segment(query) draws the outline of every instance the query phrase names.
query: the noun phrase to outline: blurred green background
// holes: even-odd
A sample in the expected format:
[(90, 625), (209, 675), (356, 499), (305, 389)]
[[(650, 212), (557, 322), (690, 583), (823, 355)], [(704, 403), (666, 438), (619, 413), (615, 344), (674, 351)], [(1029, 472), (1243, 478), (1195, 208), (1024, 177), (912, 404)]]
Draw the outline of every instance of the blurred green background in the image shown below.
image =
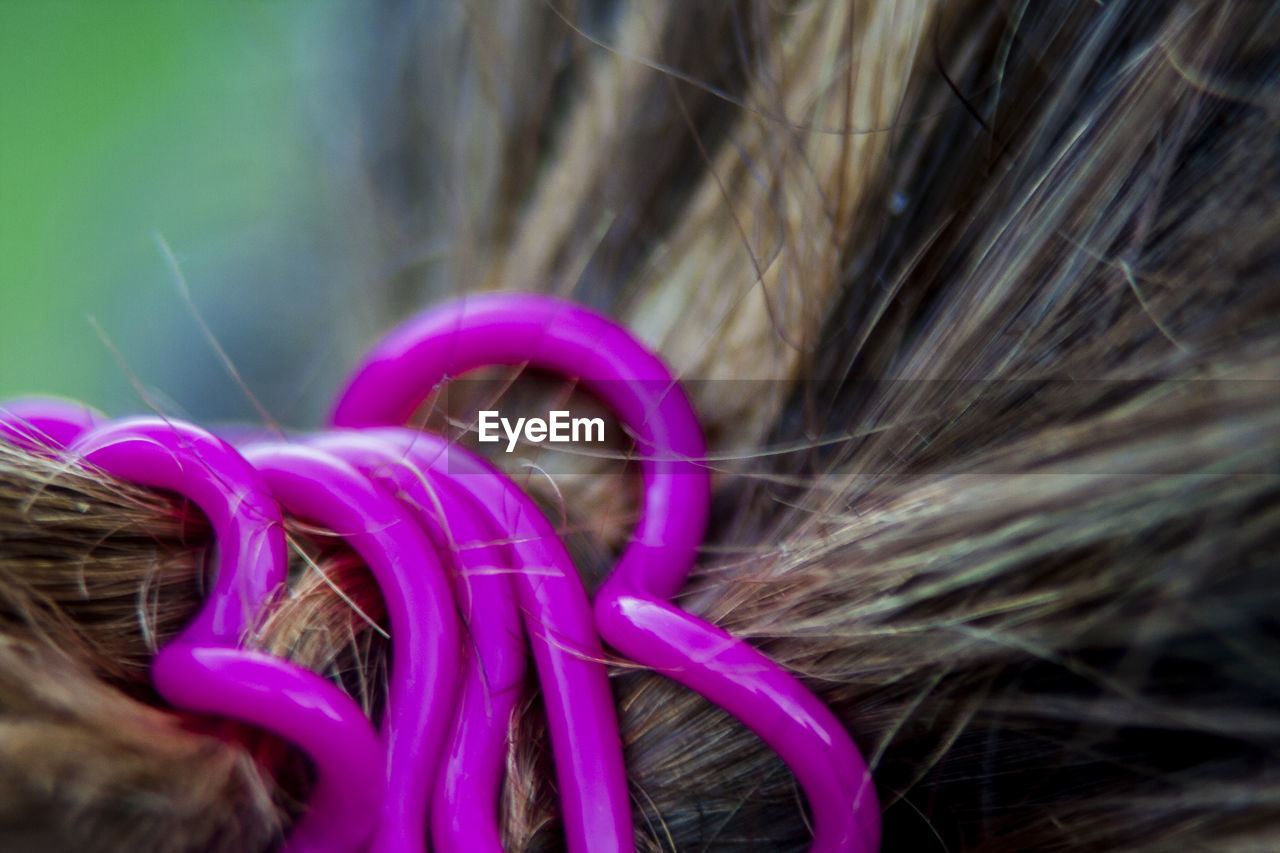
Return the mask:
[[(325, 379), (339, 370), (334, 336), (324, 329), (343, 293), (339, 223), (325, 212), (342, 205), (330, 178), (334, 159), (326, 129), (340, 123), (348, 85), (343, 62), (325, 46), (340, 13), (338, 4), (285, 0), (183, 2), (160, 0), (0, 0), (0, 399), (25, 394), (55, 394), (84, 400), (117, 415), (156, 407), (194, 418), (261, 420), (200, 330), (203, 319), (274, 416), (291, 423), (315, 418)], [(156, 235), (174, 249), (190, 291), (190, 306)]]

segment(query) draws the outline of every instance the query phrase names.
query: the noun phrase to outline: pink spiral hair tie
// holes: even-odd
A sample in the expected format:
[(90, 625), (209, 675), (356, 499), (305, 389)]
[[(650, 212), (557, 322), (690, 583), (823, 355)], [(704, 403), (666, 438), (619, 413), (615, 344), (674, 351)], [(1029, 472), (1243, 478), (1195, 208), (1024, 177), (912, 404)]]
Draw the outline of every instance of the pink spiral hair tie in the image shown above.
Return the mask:
[(392, 665), (383, 734), (387, 764), (381, 788), (387, 793), (370, 850), (386, 853), (425, 851), (432, 789), (452, 720), (460, 678), (459, 626), (449, 583), (427, 536), (405, 509), (388, 493), (344, 461), (320, 449), (296, 444), (258, 444), (245, 449), (245, 456), (258, 469), (272, 495), (286, 511), (334, 530), (363, 557), (383, 593), (391, 628)]
[[(404, 423), (433, 390), (454, 377), (482, 366), (526, 364), (576, 377), (614, 411), (635, 436), (644, 489), (641, 519), (616, 568), (595, 599), (595, 617), (600, 633), (617, 651), (698, 691), (739, 718), (784, 758), (805, 790), (814, 814), (814, 851), (875, 851), (879, 844), (879, 809), (869, 771), (847, 732), (831, 712), (786, 671), (746, 643), (672, 605), (668, 600), (684, 586), (706, 523), (710, 481), (699, 461), (705, 453), (698, 423), (689, 402), (666, 367), (622, 328), (587, 310), (546, 296), (494, 294), (457, 301), (426, 312), (396, 329), (370, 353), (351, 378), (331, 417), (335, 426), (358, 427)], [(558, 762), (562, 750), (552, 733)]]
[[(116, 477), (186, 496), (210, 518), (218, 544), (216, 578), (196, 619), (157, 654), (152, 675), (160, 696), (181, 709), (245, 720), (294, 741), (314, 760), (318, 778), (306, 812), (286, 841), (288, 851), (425, 852), (430, 837), (439, 853), (499, 853), (498, 809), (509, 727), (531, 648), (544, 695), (568, 846), (575, 853), (634, 850), (633, 826), (618, 724), (600, 643), (699, 692), (743, 721), (789, 764), (806, 794), (814, 817), (813, 851), (870, 853), (879, 847), (880, 814), (868, 768), (837, 718), (793, 676), (755, 648), (670, 603), (689, 577), (706, 526), (710, 491), (702, 434), (689, 400), (663, 363), (618, 325), (583, 308), (547, 296), (492, 294), (441, 305), (389, 334), (353, 375), (331, 417), (338, 429), (297, 443), (261, 442), (240, 453), (208, 432), (182, 422), (143, 418), (103, 425), (94, 411), (62, 400), (28, 399), (0, 405), (0, 437), (32, 451), (67, 454)], [(615, 413), (634, 438), (643, 487), (640, 517), (632, 538), (591, 604), (557, 532), (528, 496), (490, 464), (440, 437), (400, 427), (431, 392), (455, 376), (488, 365), (529, 365), (577, 378)], [(287, 581), (281, 508), (334, 530), (361, 554), (382, 591), (391, 625), (392, 661), (386, 713), (379, 733), (349, 696), (314, 673), (243, 645)]]
[(77, 437), (102, 422), (102, 416), (91, 408), (75, 402), (61, 399), (32, 397), (15, 399), (0, 403), (0, 437), (28, 449), (61, 449), (72, 443)]
[[(568, 847), (574, 851), (629, 850), (634, 848), (627, 788), (615, 710), (587, 597), (574, 567), (559, 538), (533, 502), (509, 480), (475, 458), (450, 447), (438, 437), (406, 430), (367, 431), (411, 460), (447, 476), (477, 499), (502, 532), (514, 561), (511, 581), (524, 616), (524, 623), (542, 685), (564, 813)], [(463, 823), (475, 827), (483, 818), (462, 814)]]
[(201, 610), (192, 623), (156, 655), (151, 676), (160, 696), (180, 709), (241, 719), (280, 735), (301, 747), (315, 763), (319, 776), (306, 813), (289, 836), (289, 851), (345, 851), (359, 848), (372, 833), (381, 798), (382, 751), (372, 727), (351, 698), (315, 674), (267, 654), (240, 647), (285, 579), (285, 546), (279, 512), (255, 470), (228, 444), (193, 425), (156, 418), (138, 418), (105, 424), (79, 437), (69, 451), (86, 465), (131, 482), (175, 492), (193, 501), (211, 521), (218, 545), (216, 578)]
[(407, 430), (329, 431), (308, 442), (340, 457), (395, 493), (417, 516), (442, 558), (454, 564), (456, 597), (471, 645), (451, 741), (442, 766), (431, 809), (433, 849), (439, 853), (501, 853), (498, 807), (506, 763), (511, 719), (523, 685), (528, 650), (510, 576), (521, 566), (504, 532), (478, 497), (461, 483), (437, 471), (443, 441)]

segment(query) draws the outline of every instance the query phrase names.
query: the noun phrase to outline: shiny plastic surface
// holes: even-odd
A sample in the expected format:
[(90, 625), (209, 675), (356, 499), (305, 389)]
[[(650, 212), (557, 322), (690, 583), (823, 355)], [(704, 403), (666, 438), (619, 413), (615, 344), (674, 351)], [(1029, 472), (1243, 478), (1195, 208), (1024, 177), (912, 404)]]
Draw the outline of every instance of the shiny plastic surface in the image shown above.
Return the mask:
[(314, 447), (279, 443), (252, 445), (243, 452), (260, 473), (273, 497), (290, 513), (328, 527), (350, 544), (364, 559), (382, 591), (390, 623), (392, 661), (386, 713), (381, 734), (386, 750), (385, 798), (371, 849), (380, 853), (406, 853), (427, 850), (428, 808), (437, 771), (449, 735), (460, 681), (460, 644), (458, 619), (447, 576), (422, 528), (395, 498), (343, 460)]
[(489, 365), (529, 365), (575, 378), (607, 404), (636, 437), (636, 458), (644, 485), (642, 516), (613, 576), (659, 598), (669, 598), (682, 589), (705, 531), (709, 484), (707, 469), (699, 462), (706, 453), (700, 427), (685, 394), (663, 363), (617, 324), (583, 307), (547, 296), (532, 294), (488, 294), (463, 298), (429, 310), (393, 330), (369, 353), (351, 377), (330, 418), (339, 427), (402, 425), (432, 390), (469, 371)]
[(0, 403), (0, 438), (30, 449), (41, 447), (59, 449), (71, 444), (78, 436), (101, 423), (104, 419), (98, 412), (82, 404), (58, 398), (31, 397), (10, 400)]
[(463, 685), (450, 743), (435, 790), (431, 813), (433, 849), (438, 853), (502, 853), (499, 806), (508, 753), (511, 718), (523, 684), (528, 649), (511, 579), (518, 563), (507, 540), (512, 534), (499, 528), (489, 512), (466, 488), (463, 480), (452, 480), (432, 466), (440, 459), (440, 439), (405, 431), (405, 441), (392, 441), (370, 431), (335, 431), (318, 436), (309, 443), (344, 459), (397, 495), (422, 523), (438, 553), (452, 564), (456, 602), (465, 625), (467, 659)]
[(688, 576), (705, 527), (709, 497), (708, 473), (698, 463), (705, 450), (693, 409), (669, 371), (625, 330), (583, 308), (545, 296), (493, 294), (465, 299), (433, 309), (399, 327), (371, 352), (353, 375), (333, 414), (333, 424), (350, 427), (403, 423), (434, 388), (468, 371), (491, 364), (526, 364), (578, 378), (604, 402), (635, 435), (644, 488), (641, 520), (615, 571), (596, 596), (595, 615), (600, 634), (612, 646), (636, 662), (650, 666), (710, 698), (744, 722), (784, 758), (804, 788), (815, 818), (814, 850), (870, 852), (879, 848), (879, 808), (867, 766), (839, 721), (789, 673), (745, 643), (669, 604)]
[(192, 623), (156, 655), (151, 677), (162, 698), (183, 710), (238, 718), (274, 732), (300, 746), (314, 760), (318, 773), (310, 809), (289, 836), (290, 851), (340, 851), (354, 849), (370, 837), (382, 798), (383, 748), (358, 705), (340, 690), (312, 673), (264, 653), (238, 648), (245, 634), (252, 629), (285, 579), (286, 557), (280, 514), (258, 474), (231, 446), (195, 426), (172, 420), (139, 418), (106, 424), (79, 437), (69, 451), (82, 462), (124, 480), (174, 492), (194, 502), (212, 523), (218, 546), (216, 577), (203, 607)]
[(630, 850), (634, 848), (628, 792), (614, 705), (590, 606), (575, 567), (555, 531), (531, 499), (511, 481), (478, 458), (434, 435), (401, 429), (361, 431), (391, 445), (419, 466), (447, 477), (481, 503), (507, 542), (513, 571), (511, 577), (542, 688), (562, 804), (567, 842), (572, 851)]

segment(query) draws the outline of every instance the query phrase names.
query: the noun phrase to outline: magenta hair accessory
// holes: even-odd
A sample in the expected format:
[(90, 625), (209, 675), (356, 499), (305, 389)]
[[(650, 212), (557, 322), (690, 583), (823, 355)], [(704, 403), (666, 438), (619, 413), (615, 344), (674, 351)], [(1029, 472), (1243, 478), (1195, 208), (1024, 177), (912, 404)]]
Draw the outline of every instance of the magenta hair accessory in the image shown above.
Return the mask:
[(46, 448), (59, 449), (71, 444), (79, 435), (102, 423), (102, 416), (91, 408), (82, 404), (57, 398), (32, 398), (16, 399), (0, 403), (0, 437), (28, 449)]
[(172, 643), (159, 654), (153, 666), (153, 679), (162, 696), (176, 706), (199, 712), (238, 718), (275, 733), (299, 746), (315, 764), (317, 781), (307, 803), (307, 811), (290, 832), (284, 849), (290, 853), (347, 853), (364, 848), (376, 830), (384, 799), (384, 749), (374, 729), (355, 700), (320, 676), (261, 652), (220, 647)]
[(365, 561), (383, 593), (391, 626), (392, 666), (383, 734), (387, 758), (384, 803), (371, 849), (383, 853), (427, 850), (428, 808), (439, 763), (453, 718), (459, 681), (460, 640), (458, 622), (449, 583), (424, 531), (393, 497), (346, 462), (318, 448), (279, 443), (250, 446), (244, 453), (259, 471), (275, 499), (290, 513), (329, 527), (351, 545)]
[(527, 647), (511, 581), (516, 559), (509, 545), (499, 544), (510, 535), (497, 528), (488, 511), (460, 480), (453, 480), (438, 471), (443, 440), (410, 432), (344, 431), (321, 434), (308, 443), (342, 458), (395, 493), (417, 515), (439, 553), (454, 562), (456, 596), (470, 642), (470, 653), (452, 738), (442, 766), (431, 809), (432, 839), (435, 853), (502, 853), (498, 804), (508, 751), (510, 723), (525, 675)]
[(705, 528), (710, 482), (699, 461), (705, 449), (693, 409), (666, 367), (619, 326), (585, 309), (546, 296), (493, 294), (458, 301), (433, 309), (399, 327), (371, 352), (352, 377), (331, 418), (336, 425), (352, 427), (404, 423), (434, 388), (467, 371), (491, 364), (526, 364), (576, 377), (613, 410), (635, 435), (644, 488), (641, 517), (632, 541), (595, 599), (596, 624), (605, 640), (617, 650), (699, 692), (739, 718), (782, 756), (796, 775), (809, 800), (815, 823), (813, 850), (870, 852), (879, 847), (879, 809), (869, 771), (849, 736), (831, 712), (786, 671), (747, 644), (668, 603), (684, 585)]
[(658, 598), (670, 598), (682, 589), (704, 534), (708, 509), (709, 477), (700, 461), (706, 453), (698, 421), (681, 388), (661, 361), (618, 325), (583, 307), (547, 296), (530, 294), (489, 294), (464, 298), (426, 311), (392, 331), (371, 351), (352, 375), (330, 418), (335, 427), (402, 425), (434, 389), (470, 370), (492, 365), (529, 365), (577, 378), (611, 408), (634, 433), (644, 489), (642, 518), (614, 574)]
[(154, 418), (138, 418), (106, 424), (80, 437), (69, 451), (88, 465), (125, 480), (178, 493), (194, 502), (210, 520), (218, 543), (217, 573), (212, 590), (196, 619), (158, 654), (152, 668), (153, 683), (165, 701), (185, 710), (234, 717), (265, 728), (299, 745), (313, 760), (319, 773), (308, 811), (289, 836), (290, 851), (341, 851), (354, 849), (370, 837), (381, 800), (382, 747), (356, 702), (319, 676), (265, 653), (238, 648), (286, 578), (286, 553), (279, 512), (255, 470), (230, 446), (194, 425)]
[[(480, 502), (507, 539), (514, 570), (510, 576), (520, 605), (543, 691), (563, 810), (567, 845), (572, 851), (634, 850), (627, 786), (614, 705), (587, 597), (571, 560), (555, 532), (532, 500), (493, 468), (435, 435), (400, 429), (360, 431), (392, 447), (426, 471), (445, 476)], [(464, 812), (462, 823), (474, 826), (485, 818)], [(462, 830), (449, 829), (454, 817), (436, 830), (443, 834)], [(456, 849), (466, 849), (465, 839), (447, 840)]]

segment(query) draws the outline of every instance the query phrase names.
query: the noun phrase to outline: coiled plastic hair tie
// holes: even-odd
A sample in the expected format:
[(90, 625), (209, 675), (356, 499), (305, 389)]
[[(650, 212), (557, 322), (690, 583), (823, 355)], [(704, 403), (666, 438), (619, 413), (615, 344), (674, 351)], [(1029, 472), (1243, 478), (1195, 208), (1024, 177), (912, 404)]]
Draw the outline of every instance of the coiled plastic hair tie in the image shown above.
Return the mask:
[[(699, 463), (705, 450), (693, 409), (667, 368), (622, 328), (587, 310), (546, 296), (496, 294), (461, 300), (433, 309), (399, 327), (371, 352), (351, 378), (331, 417), (336, 426), (357, 427), (404, 423), (431, 392), (452, 378), (488, 364), (525, 365), (551, 370), (578, 379), (614, 411), (635, 436), (644, 489), (640, 521), (614, 572), (596, 595), (595, 616), (600, 635), (619, 652), (694, 689), (739, 718), (785, 759), (806, 791), (814, 815), (814, 851), (874, 851), (879, 845), (879, 809), (869, 771), (849, 736), (832, 713), (785, 670), (742, 641), (668, 603), (687, 579), (706, 523), (710, 487), (706, 470)], [(559, 762), (561, 747), (552, 734)]]
[(518, 568), (505, 532), (494, 523), (489, 511), (473, 494), (433, 469), (429, 455), (439, 455), (431, 437), (408, 433), (408, 442), (396, 441), (377, 431), (335, 431), (318, 436), (309, 443), (345, 460), (393, 492), (414, 512), (441, 556), (453, 565), (456, 600), (465, 624), (470, 647), (451, 740), (435, 788), (431, 814), (433, 848), (438, 852), (499, 853), (502, 849), (498, 809), (512, 717), (523, 686), (527, 649), (511, 576)]
[[(179, 708), (243, 719), (293, 740), (311, 756), (319, 773), (309, 809), (287, 840), (290, 851), (425, 851), (429, 833), (440, 853), (499, 853), (498, 805), (510, 719), (525, 672), (526, 636), (543, 689), (568, 846), (575, 853), (634, 850), (633, 828), (619, 733), (600, 638), (623, 655), (692, 688), (736, 716), (783, 757), (804, 789), (814, 815), (813, 851), (870, 853), (879, 847), (879, 812), (868, 768), (837, 718), (792, 675), (748, 644), (673, 605), (692, 568), (707, 520), (710, 489), (703, 440), (692, 406), (663, 363), (619, 326), (583, 308), (545, 296), (494, 294), (443, 305), (406, 323), (375, 348), (352, 377), (332, 415), (336, 430), (296, 442), (258, 443), (239, 454), (223, 441), (191, 425), (149, 417), (99, 426), (92, 410), (58, 400), (25, 400), (0, 406), (0, 437), (43, 453), (71, 444), (69, 455), (117, 477), (187, 496), (209, 516), (218, 542), (217, 578), (198, 617), (157, 655), (152, 674), (161, 696)], [(636, 530), (591, 605), (556, 531), (529, 497), (488, 463), (439, 437), (400, 427), (431, 392), (453, 377), (487, 365), (530, 365), (576, 378), (610, 408), (634, 437), (644, 491)], [(311, 672), (242, 645), (286, 581), (280, 506), (343, 536), (364, 558), (384, 596), (391, 625), (392, 661), (386, 713), (380, 735), (346, 694)], [(462, 646), (458, 610), (464, 614), (470, 645)]]
[(33, 397), (10, 400), (0, 404), (0, 437), (27, 449), (43, 449), (58, 450), (70, 444), (80, 435), (104, 421), (102, 416), (91, 408), (75, 402), (54, 398)]
[(194, 621), (156, 655), (151, 676), (160, 696), (179, 709), (240, 719), (278, 734), (301, 747), (317, 767), (317, 780), (307, 812), (289, 836), (290, 851), (347, 851), (359, 848), (372, 834), (382, 798), (382, 748), (361, 709), (349, 696), (313, 673), (265, 653), (241, 648), (246, 633), (254, 628), (286, 578), (285, 546), (279, 511), (257, 472), (229, 445), (196, 426), (154, 418), (140, 418), (109, 423), (79, 437), (69, 451), (88, 466), (127, 481), (174, 492), (193, 501), (212, 523), (218, 545), (216, 578), (204, 605)]
[[(477, 653), (462, 702), (452, 748), (433, 810), (433, 836), (437, 851), (501, 851), (496, 808), (506, 751), (509, 720), (520, 670), (514, 656), (521, 653), (519, 615), (522, 610), (546, 701), (566, 822), (577, 832), (568, 836), (571, 849), (632, 849), (634, 842), (612, 812), (591, 811), (595, 804), (610, 805), (626, 796), (625, 781), (600, 797), (600, 788), (610, 777), (597, 775), (602, 767), (622, 775), (621, 751), (612, 697), (593, 679), (603, 658), (587, 599), (568, 553), (537, 505), (512, 482), (481, 459), (437, 436), (405, 429), (387, 428), (327, 433), (314, 439), (315, 444), (343, 455), (372, 474), (394, 481), (411, 501), (422, 505), (433, 498), (424, 486), (438, 490), (434, 496), (452, 523), (481, 517), (481, 526), (470, 534), (502, 542), (501, 554), (492, 554), (487, 569), (502, 573), (470, 577), (464, 609), (483, 601), (474, 633)], [(487, 570), (471, 550), (479, 539), (459, 542), (461, 571)], [(513, 591), (520, 611), (509, 601)]]
[(362, 556), (383, 592), (391, 628), (392, 665), (383, 733), (387, 762), (385, 780), (378, 786), (387, 792), (371, 849), (391, 853), (426, 850), (429, 805), (437, 767), (447, 738), (460, 678), (459, 626), (448, 580), (424, 532), (393, 497), (342, 460), (317, 448), (291, 444), (256, 444), (245, 449), (245, 456), (258, 470), (274, 498), (289, 512), (332, 529)]

